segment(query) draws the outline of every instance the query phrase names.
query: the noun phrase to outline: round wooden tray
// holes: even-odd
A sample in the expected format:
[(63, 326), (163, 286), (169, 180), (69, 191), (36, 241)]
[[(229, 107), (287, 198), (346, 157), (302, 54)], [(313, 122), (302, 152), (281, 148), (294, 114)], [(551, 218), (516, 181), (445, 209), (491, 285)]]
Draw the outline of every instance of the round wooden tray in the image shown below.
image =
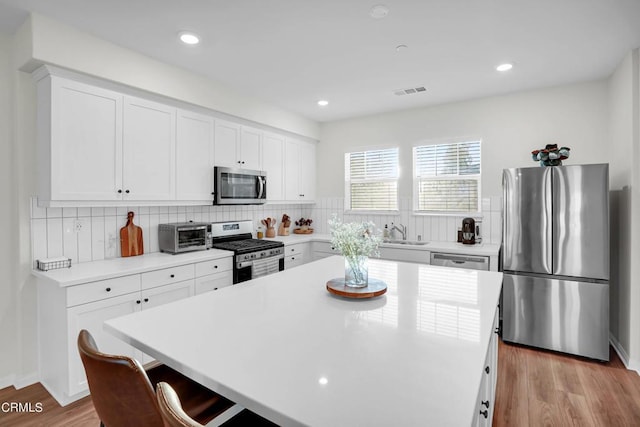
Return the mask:
[(293, 230), (295, 234), (309, 234), (313, 233), (314, 230), (312, 228), (306, 229), (308, 230), (304, 230), (297, 228)]
[(377, 297), (387, 292), (387, 284), (381, 280), (369, 278), (368, 282), (368, 286), (360, 288), (346, 286), (344, 278), (336, 278), (328, 281), (326, 285), (327, 290), (332, 294), (343, 297), (360, 299)]

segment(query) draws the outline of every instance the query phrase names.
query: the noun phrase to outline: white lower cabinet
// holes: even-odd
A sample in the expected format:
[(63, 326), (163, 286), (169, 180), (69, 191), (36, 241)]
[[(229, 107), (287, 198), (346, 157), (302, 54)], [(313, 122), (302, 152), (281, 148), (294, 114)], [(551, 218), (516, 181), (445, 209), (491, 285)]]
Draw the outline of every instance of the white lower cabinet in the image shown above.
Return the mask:
[(337, 249), (332, 246), (330, 242), (315, 241), (311, 243), (312, 249), (313, 260), (316, 260), (324, 258), (335, 255), (340, 255), (340, 253)]
[[(67, 310), (68, 322), (67, 351), (69, 358), (69, 396), (86, 391), (88, 386), (85, 374), (77, 348), (77, 340), (80, 330), (85, 329), (91, 333), (102, 352), (113, 354), (121, 354), (136, 358), (140, 356), (139, 352), (132, 347), (108, 333), (103, 331), (103, 324), (105, 320), (118, 317), (139, 311), (141, 307), (136, 298), (129, 294), (72, 307)], [(40, 364), (46, 364), (46, 360), (42, 360)], [(49, 357), (44, 353), (45, 358)]]
[(198, 288), (200, 293), (213, 282), (218, 287), (232, 285), (232, 257), (189, 264), (104, 280), (88, 282), (66, 287), (60, 287), (44, 279), (38, 279), (38, 358), (40, 381), (55, 399), (63, 406), (88, 394), (88, 386), (84, 370), (77, 348), (77, 338), (80, 330), (85, 329), (91, 333), (101, 352), (126, 355), (135, 358), (144, 364), (151, 362), (152, 358), (104, 331), (103, 324), (107, 320), (193, 296)]
[(206, 292), (217, 290), (224, 287), (231, 286), (233, 283), (233, 257), (229, 257), (220, 259), (197, 263), (195, 271), (196, 276), (195, 283), (195, 294), (197, 295)]
[(495, 402), (498, 362), (498, 323), (499, 315), (497, 309), (493, 324), (493, 329), (485, 362), (483, 366), (482, 379), (478, 395), (473, 426), (480, 427), (491, 427), (495, 406)]
[(310, 250), (310, 243), (299, 243), (293, 244), (285, 245), (285, 270), (307, 263), (310, 259), (309, 248)]

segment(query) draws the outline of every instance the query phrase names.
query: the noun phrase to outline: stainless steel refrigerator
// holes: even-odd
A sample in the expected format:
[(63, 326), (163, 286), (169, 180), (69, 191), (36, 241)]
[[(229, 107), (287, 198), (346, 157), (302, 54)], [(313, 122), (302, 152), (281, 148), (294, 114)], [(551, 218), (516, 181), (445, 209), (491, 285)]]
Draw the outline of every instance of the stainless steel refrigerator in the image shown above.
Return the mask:
[(603, 360), (609, 360), (609, 183), (607, 164), (586, 165), (505, 169), (503, 173), (503, 232), (502, 265), (504, 274), (502, 312), (502, 340)]

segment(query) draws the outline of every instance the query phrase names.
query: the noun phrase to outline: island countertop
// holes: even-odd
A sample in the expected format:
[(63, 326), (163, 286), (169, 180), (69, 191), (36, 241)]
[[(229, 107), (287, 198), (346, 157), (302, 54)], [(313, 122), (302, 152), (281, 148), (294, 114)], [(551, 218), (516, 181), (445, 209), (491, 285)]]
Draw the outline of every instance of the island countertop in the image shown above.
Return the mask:
[(502, 273), (458, 269), (371, 259), (369, 276), (387, 282), (388, 292), (380, 297), (364, 300), (347, 299), (328, 294), (325, 282), (344, 275), (343, 257), (334, 256), (248, 282), (107, 321), (105, 330), (236, 402), (282, 425), (341, 426), (437, 425), (442, 426), (470, 426), (473, 419), (502, 282)]

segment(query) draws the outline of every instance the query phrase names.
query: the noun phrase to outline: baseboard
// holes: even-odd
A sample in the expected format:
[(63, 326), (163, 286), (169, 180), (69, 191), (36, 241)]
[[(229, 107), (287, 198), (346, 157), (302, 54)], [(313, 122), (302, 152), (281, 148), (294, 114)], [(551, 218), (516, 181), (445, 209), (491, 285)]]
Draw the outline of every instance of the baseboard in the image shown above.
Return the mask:
[(38, 382), (39, 382), (39, 378), (37, 373), (35, 372), (33, 373), (21, 376), (16, 376), (15, 380), (13, 385), (14, 385), (16, 389), (20, 389), (29, 386)]
[(13, 386), (15, 377), (15, 375), (10, 375), (3, 378), (0, 378), (0, 389), (3, 389), (7, 387)]
[(638, 361), (630, 359), (626, 351), (616, 338), (616, 337), (610, 334), (610, 343), (627, 369), (636, 371), (640, 375), (640, 364)]

